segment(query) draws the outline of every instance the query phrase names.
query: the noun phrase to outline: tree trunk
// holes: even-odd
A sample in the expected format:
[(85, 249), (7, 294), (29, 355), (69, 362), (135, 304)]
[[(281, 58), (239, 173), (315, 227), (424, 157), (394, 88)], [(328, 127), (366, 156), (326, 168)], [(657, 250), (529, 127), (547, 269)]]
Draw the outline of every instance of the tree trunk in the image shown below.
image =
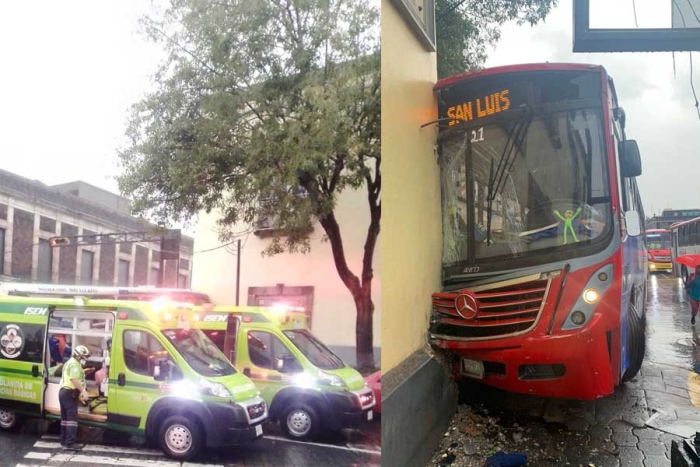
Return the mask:
[(337, 271), (341, 279), (352, 295), (356, 308), (356, 367), (362, 371), (367, 371), (375, 368), (373, 346), (373, 318), (374, 306), (371, 296), (371, 283), (373, 275), (371, 264), (374, 248), (378, 234), (378, 221), (376, 226), (372, 222), (368, 235), (368, 241), (365, 245), (365, 254), (363, 260), (363, 277), (362, 282), (349, 268), (346, 261), (340, 228), (332, 211), (319, 220), (328, 237)]
[(355, 298), (355, 303), (357, 312), (356, 319), (356, 347), (357, 369), (369, 371), (375, 368), (373, 348), (373, 319), (374, 305), (370, 297), (363, 288), (359, 296)]

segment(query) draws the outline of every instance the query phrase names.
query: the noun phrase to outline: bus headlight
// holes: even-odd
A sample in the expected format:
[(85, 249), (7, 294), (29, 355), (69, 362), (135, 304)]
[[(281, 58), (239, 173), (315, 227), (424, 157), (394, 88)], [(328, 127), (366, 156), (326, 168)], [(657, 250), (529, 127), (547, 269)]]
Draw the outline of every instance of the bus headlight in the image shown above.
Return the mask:
[(599, 298), (599, 294), (598, 293), (595, 289), (591, 288), (584, 290), (583, 294), (583, 298), (585, 302), (589, 304), (593, 304), (597, 302)]
[(602, 267), (593, 273), (583, 288), (583, 291), (576, 301), (572, 305), (566, 318), (561, 327), (562, 331), (577, 329), (589, 322), (602, 297), (612, 284), (614, 268), (612, 264), (607, 264)]

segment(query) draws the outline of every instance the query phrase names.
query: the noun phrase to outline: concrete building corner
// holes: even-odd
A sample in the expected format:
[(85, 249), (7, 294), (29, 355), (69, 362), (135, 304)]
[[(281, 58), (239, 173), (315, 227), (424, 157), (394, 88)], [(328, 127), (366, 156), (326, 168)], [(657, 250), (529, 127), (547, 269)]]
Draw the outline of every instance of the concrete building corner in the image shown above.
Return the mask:
[(435, 147), (437, 132), (435, 125), (421, 126), (437, 119), (437, 108), (433, 88), (437, 80), (437, 61), (434, 44), (434, 1), (410, 2), (403, 0), (382, 0), (382, 154), (383, 176), (382, 199), (383, 208), (381, 244), (382, 314), (382, 466), (424, 466), (439, 443), (456, 408), (457, 390), (448, 368), (428, 349), (427, 333), (431, 308), (431, 294), (441, 289), (442, 232), (440, 190), (440, 174)]

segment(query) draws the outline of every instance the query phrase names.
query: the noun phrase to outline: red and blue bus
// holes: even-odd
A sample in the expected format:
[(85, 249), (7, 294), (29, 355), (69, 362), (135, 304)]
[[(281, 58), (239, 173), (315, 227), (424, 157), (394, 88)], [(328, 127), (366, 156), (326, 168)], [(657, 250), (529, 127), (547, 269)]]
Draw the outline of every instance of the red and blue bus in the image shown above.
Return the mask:
[(647, 229), (645, 237), (648, 254), (648, 269), (650, 273), (657, 272), (671, 272), (673, 268), (671, 254), (671, 231), (666, 229)]
[(619, 107), (613, 81), (602, 66), (550, 63), (500, 67), (476, 71), (441, 80), (436, 85), (439, 119), (438, 151), (441, 174), (443, 227), (442, 290), (434, 294), (429, 333), (431, 343), (454, 355), (455, 376), (477, 378), (486, 384), (516, 392), (552, 397), (590, 400), (611, 394), (619, 383), (632, 379), (640, 370), (644, 356), (647, 254), (644, 239), (644, 213), (636, 179), (641, 173), (641, 160), (636, 142), (625, 137), (625, 112)]

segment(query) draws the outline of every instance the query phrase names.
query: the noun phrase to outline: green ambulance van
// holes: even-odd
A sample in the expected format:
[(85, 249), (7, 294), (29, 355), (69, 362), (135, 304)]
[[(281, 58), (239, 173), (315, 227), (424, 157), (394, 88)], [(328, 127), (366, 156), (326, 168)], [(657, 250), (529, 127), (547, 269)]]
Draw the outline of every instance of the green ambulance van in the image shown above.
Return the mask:
[(92, 352), (86, 368), (87, 388), (92, 400), (79, 409), (79, 423), (144, 436), (173, 459), (190, 460), (203, 448), (246, 442), (262, 436), (262, 424), (268, 417), (267, 405), (250, 379), (235, 368), (201, 331), (190, 325), (195, 316), (191, 306), (177, 305), (167, 301), (149, 302), (52, 298), (42, 297), (0, 297), (0, 430), (14, 430), (26, 416), (60, 419), (59, 388), (62, 365), (71, 354), (71, 347), (85, 344)]
[(361, 375), (353, 368), (348, 366), (307, 329), (307, 314), (282, 307), (258, 307), (206, 306), (197, 309), (199, 314), (196, 326), (216, 344), (236, 367), (252, 379), (269, 406), (270, 420), (280, 422), (280, 426), (287, 437), (301, 440), (311, 439), (322, 430), (335, 431), (345, 428), (358, 428), (372, 419), (375, 404), (374, 395)]

